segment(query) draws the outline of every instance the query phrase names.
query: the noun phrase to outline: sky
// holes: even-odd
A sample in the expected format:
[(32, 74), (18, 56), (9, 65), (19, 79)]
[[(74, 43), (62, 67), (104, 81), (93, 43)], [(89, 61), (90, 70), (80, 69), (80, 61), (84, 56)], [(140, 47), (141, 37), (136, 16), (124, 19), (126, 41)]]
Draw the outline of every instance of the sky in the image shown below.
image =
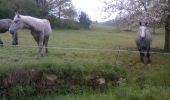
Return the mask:
[[(72, 0), (73, 4), (78, 11), (82, 11), (86, 12), (86, 13), (90, 18), (93, 22), (94, 21), (102, 22), (107, 20), (111, 18), (106, 18), (106, 13), (101, 11), (101, 10), (103, 6), (102, 2), (100, 1), (102, 0)], [(116, 16), (114, 15), (111, 17), (113, 18)]]

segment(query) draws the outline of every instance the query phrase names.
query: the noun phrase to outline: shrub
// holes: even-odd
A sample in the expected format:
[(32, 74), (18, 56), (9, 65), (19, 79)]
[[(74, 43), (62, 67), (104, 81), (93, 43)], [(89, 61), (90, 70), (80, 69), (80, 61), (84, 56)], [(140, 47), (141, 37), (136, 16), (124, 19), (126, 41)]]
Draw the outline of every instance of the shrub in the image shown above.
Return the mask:
[(80, 16), (79, 17), (79, 21), (81, 25), (85, 28), (89, 28), (89, 27), (92, 23), (92, 22), (88, 16), (85, 12), (81, 12)]
[(58, 20), (55, 16), (47, 16), (49, 17), (45, 17), (50, 21), (52, 28), (68, 29), (80, 29), (79, 24), (78, 22), (72, 19), (61, 19), (59, 22), (59, 18)]
[(10, 89), (9, 91), (10, 93), (9, 92), (9, 97), (13, 99), (11, 100), (20, 100), (27, 99), (32, 96), (34, 95), (34, 91), (32, 87), (30, 86), (26, 86), (16, 85), (16, 86)]

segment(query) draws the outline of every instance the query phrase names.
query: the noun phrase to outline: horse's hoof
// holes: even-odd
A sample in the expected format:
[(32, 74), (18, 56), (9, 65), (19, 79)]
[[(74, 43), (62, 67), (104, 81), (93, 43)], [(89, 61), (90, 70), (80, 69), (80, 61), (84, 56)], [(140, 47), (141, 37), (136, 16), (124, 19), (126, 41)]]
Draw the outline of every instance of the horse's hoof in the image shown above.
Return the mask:
[(0, 41), (0, 47), (3, 47), (3, 43), (4, 42)]
[(11, 45), (15, 45), (14, 46), (18, 45), (18, 43), (11, 43)]
[(11, 45), (11, 47), (17, 47), (17, 45)]
[(42, 53), (40, 57), (44, 57), (44, 53), (43, 55)]
[(12, 44), (12, 45), (16, 45), (15, 46), (19, 44), (17, 43), (16, 44)]
[(42, 57), (38, 56), (36, 58), (37, 60), (41, 60), (39, 59)]
[(143, 61), (141, 61), (141, 64), (145, 64), (145, 62)]
[(0, 44), (0, 47), (3, 47), (3, 44)]
[(45, 51), (45, 54), (48, 54), (48, 51)]
[(43, 54), (41, 54), (37, 56), (37, 59), (39, 59), (45, 55)]
[(144, 63), (140, 63), (144, 65), (146, 64)]

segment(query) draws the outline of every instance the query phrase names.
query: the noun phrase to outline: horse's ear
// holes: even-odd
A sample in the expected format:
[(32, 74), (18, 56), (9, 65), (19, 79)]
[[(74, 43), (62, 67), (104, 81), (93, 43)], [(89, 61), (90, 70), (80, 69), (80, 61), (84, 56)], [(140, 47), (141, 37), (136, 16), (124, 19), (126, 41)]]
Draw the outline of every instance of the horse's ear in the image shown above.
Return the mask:
[(18, 15), (19, 14), (17, 10), (15, 13), (15, 15)]
[(18, 18), (20, 18), (20, 14), (17, 12), (19, 11), (15, 12), (15, 14), (16, 14)]
[(142, 24), (142, 22), (139, 22), (140, 27)]
[(21, 18), (19, 14), (16, 16), (19, 18)]

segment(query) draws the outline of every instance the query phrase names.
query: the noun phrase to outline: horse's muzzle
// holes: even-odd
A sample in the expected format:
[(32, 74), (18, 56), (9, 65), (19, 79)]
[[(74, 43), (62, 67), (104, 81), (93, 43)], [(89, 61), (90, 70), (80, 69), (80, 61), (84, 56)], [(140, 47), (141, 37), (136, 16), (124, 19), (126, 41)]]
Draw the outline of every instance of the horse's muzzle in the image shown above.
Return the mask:
[(141, 40), (144, 41), (145, 39), (145, 37), (141, 37)]
[(15, 31), (13, 30), (9, 30), (10, 34), (14, 35), (15, 33)]

